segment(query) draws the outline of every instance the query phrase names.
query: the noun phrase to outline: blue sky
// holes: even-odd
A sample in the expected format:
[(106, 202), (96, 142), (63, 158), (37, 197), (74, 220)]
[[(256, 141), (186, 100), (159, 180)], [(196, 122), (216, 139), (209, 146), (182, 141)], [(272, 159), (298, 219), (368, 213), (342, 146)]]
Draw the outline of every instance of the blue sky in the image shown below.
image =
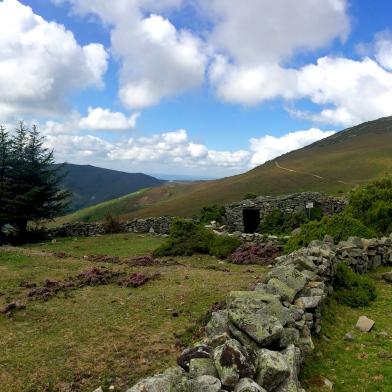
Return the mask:
[(54, 148), (59, 161), (86, 163), (128, 171), (219, 177), (239, 173), (293, 149), (301, 147), (346, 127), (365, 121), (392, 114), (392, 39), (390, 18), (392, 2), (384, 0), (321, 0), (317, 1), (265, 0), (160, 0), (119, 0), (112, 2), (101, 0), (2, 0), (0, 4), (0, 49), (5, 54), (0, 61), (0, 89), (8, 92), (0, 98), (0, 121), (11, 127), (20, 117), (29, 123), (36, 122), (47, 138), (48, 147)]

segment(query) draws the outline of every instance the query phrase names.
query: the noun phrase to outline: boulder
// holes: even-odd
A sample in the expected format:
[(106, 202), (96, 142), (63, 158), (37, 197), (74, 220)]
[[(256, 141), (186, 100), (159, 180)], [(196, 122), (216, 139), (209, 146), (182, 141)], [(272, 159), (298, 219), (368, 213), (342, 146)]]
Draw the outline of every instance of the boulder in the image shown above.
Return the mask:
[(246, 348), (241, 345), (237, 340), (231, 339), (221, 346), (216, 348), (214, 352), (214, 362), (221, 381), (224, 386), (233, 388), (241, 378), (253, 378), (255, 371), (255, 361), (249, 353)]
[(190, 386), (191, 387), (186, 390), (188, 392), (219, 392), (221, 389), (221, 385), (222, 387), (221, 381), (217, 378), (212, 376), (206, 375), (202, 376), (200, 376), (189, 382)]
[(258, 353), (258, 364), (255, 379), (257, 383), (268, 391), (274, 390), (282, 383), (287, 379), (290, 374), (290, 370), (288, 365), (284, 357), (280, 352), (267, 350), (268, 349), (261, 349)]
[(191, 378), (196, 378), (200, 376), (206, 375), (216, 377), (218, 375), (216, 370), (212, 359), (208, 358), (194, 358), (190, 360), (189, 370), (189, 374)]
[(304, 310), (309, 309), (313, 309), (317, 307), (320, 303), (323, 298), (322, 296), (311, 296), (307, 297), (302, 297), (298, 298), (295, 302), (295, 304)]
[(268, 283), (266, 288), (267, 292), (274, 294), (279, 295), (283, 301), (293, 302), (291, 301), (293, 301), (296, 294), (296, 291), (281, 281), (275, 278), (271, 278), (268, 282)]
[(293, 344), (297, 344), (299, 342), (300, 336), (299, 331), (295, 328), (288, 327), (283, 329), (279, 342), (279, 347), (281, 348), (285, 348)]
[(362, 332), (370, 332), (370, 331), (373, 327), (375, 323), (374, 321), (370, 319), (365, 316), (360, 316), (357, 322), (356, 327), (357, 328)]
[(282, 305), (279, 296), (255, 291), (234, 291), (229, 294), (227, 298), (227, 302), (229, 319), (237, 328), (244, 332), (257, 343), (261, 346), (266, 345), (279, 339), (282, 329), (290, 319), (290, 311)]
[(226, 310), (219, 310), (221, 311), (213, 312), (211, 318), (211, 319), (208, 323), (205, 328), (205, 332), (207, 337), (211, 338), (214, 336), (223, 334), (223, 333), (227, 332), (228, 314)]
[(392, 283), (392, 271), (390, 271), (385, 273), (384, 273), (381, 275), (384, 280), (389, 283)]
[(129, 392), (170, 392), (168, 391), (185, 392), (187, 389), (187, 380), (184, 371), (178, 367), (174, 367), (176, 368), (171, 368), (164, 372), (165, 373), (155, 375), (147, 378), (140, 381), (135, 385), (131, 388), (126, 391)]
[(189, 371), (189, 369), (190, 361), (195, 358), (211, 358), (212, 354), (212, 349), (208, 346), (204, 344), (200, 344), (190, 348), (185, 349), (182, 353), (177, 359), (177, 362), (179, 366), (180, 366), (187, 371)]
[(289, 374), (288, 378), (284, 381), (278, 387), (274, 392), (297, 392), (301, 391), (300, 384), (298, 380), (298, 374), (301, 362), (301, 354), (299, 349), (293, 345), (292, 345), (282, 352), (282, 354), (289, 368)]
[(295, 294), (304, 288), (308, 280), (308, 278), (301, 272), (295, 269), (294, 265), (290, 265), (286, 266), (280, 266), (273, 269), (270, 274), (270, 279), (274, 278), (280, 281), (289, 287), (294, 290)]
[(234, 387), (234, 392), (267, 392), (263, 388), (251, 379), (249, 378), (241, 378), (235, 388)]

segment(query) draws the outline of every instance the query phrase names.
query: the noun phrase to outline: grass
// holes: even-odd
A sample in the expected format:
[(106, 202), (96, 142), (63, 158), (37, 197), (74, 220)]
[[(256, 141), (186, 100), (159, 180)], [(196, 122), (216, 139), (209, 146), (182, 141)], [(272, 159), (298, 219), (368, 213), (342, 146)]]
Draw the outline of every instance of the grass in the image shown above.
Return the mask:
[[(270, 161), (245, 173), (217, 180), (186, 184), (171, 184), (145, 191), (141, 197), (134, 198), (130, 195), (130, 203), (124, 203), (127, 197), (104, 207), (102, 211), (114, 211), (123, 219), (130, 219), (142, 217), (167, 215), (176, 216), (191, 216), (199, 213), (203, 207), (214, 204), (220, 205), (240, 200), (249, 192), (259, 195), (270, 195), (287, 194), (306, 191), (317, 191), (329, 194), (342, 194), (357, 186), (392, 172), (392, 117), (359, 125), (309, 146), (281, 156), (277, 160), (281, 166), (298, 172), (293, 172), (278, 168), (274, 161)], [(90, 220), (98, 217), (102, 218), (105, 214), (82, 210), (79, 217)], [(64, 217), (62, 221), (75, 220), (75, 216)], [(102, 208), (98, 205), (92, 209), (96, 211)]]
[[(77, 289), (53, 298), (46, 302), (28, 300), (26, 309), (18, 311), (9, 318), (0, 314), (0, 390), (10, 392), (30, 392), (91, 391), (101, 385), (105, 388), (112, 384), (121, 391), (142, 377), (164, 369), (173, 364), (179, 352), (178, 343), (189, 344), (197, 338), (197, 332), (201, 326), (201, 321), (213, 304), (223, 300), (227, 292), (236, 289), (244, 289), (265, 271), (261, 266), (239, 266), (224, 263), (208, 256), (167, 259), (167, 265), (150, 267), (131, 267), (124, 265), (107, 264), (108, 268), (130, 274), (137, 271), (151, 274), (160, 273), (162, 277), (138, 288), (124, 288), (115, 284)], [(48, 279), (63, 279), (100, 264), (87, 261), (81, 257), (87, 254), (108, 254), (127, 258), (133, 255), (147, 254), (163, 240), (158, 237), (130, 234), (122, 234), (88, 238), (70, 239), (19, 248), (0, 248), (0, 308), (12, 299), (25, 297), (25, 289), (18, 286), (23, 279), (38, 283)], [(65, 251), (74, 256), (66, 259), (55, 258), (53, 252)]]
[[(368, 307), (355, 309), (330, 301), (324, 312), (322, 324), (322, 336), (314, 341), (316, 348), (312, 357), (306, 361), (301, 375), (303, 387), (309, 392), (328, 391), (322, 388), (322, 378), (325, 377), (334, 383), (334, 392), (387, 392), (392, 390), (392, 327), (390, 321), (392, 314), (392, 285), (377, 280), (378, 298)], [(371, 333), (362, 333), (354, 327), (360, 315), (365, 315), (375, 321), (375, 325)], [(353, 341), (347, 341), (343, 339), (344, 335), (352, 330), (355, 337)], [(389, 353), (391, 358), (382, 358), (378, 355), (383, 352)], [(378, 332), (387, 332), (388, 336), (379, 336)], [(380, 272), (379, 271), (370, 276), (376, 277)]]

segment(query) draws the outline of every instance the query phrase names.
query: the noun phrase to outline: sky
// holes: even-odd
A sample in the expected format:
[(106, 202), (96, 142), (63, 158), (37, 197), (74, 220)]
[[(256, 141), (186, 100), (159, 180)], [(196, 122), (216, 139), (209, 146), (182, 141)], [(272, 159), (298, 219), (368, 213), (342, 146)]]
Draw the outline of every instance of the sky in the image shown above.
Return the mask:
[(348, 127), (392, 114), (392, 2), (386, 0), (131, 0), (1, 0), (0, 5), (0, 122), (11, 131), (20, 120), (37, 125), (46, 139), (46, 147), (54, 149), (57, 161), (100, 166), (125, 171), (214, 178), (241, 173), (289, 151), (297, 149)]

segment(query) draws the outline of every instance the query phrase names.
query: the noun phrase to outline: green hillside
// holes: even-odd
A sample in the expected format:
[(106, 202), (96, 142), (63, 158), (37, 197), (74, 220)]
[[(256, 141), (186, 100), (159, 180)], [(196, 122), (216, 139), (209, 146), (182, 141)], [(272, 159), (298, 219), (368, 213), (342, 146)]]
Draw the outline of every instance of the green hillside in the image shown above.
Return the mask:
[(126, 195), (147, 188), (159, 187), (167, 181), (160, 180), (154, 177), (141, 173), (129, 173), (97, 167), (89, 165), (79, 165), (64, 163), (61, 170), (65, 175), (61, 185), (72, 192), (72, 202), (70, 207), (70, 211), (74, 211)]
[(124, 218), (144, 217), (148, 216), (171, 215), (189, 216), (198, 213), (203, 206), (215, 203), (222, 204), (240, 200), (248, 192), (252, 192), (262, 195), (275, 195), (306, 191), (319, 191), (331, 194), (345, 192), (360, 184), (364, 184), (372, 179), (392, 172), (392, 116), (366, 123), (347, 129), (304, 148), (291, 152), (266, 163), (243, 174), (222, 179), (191, 184), (176, 184), (172, 189), (168, 186), (144, 191), (143, 196), (148, 202), (143, 203), (138, 200), (129, 209), (122, 198), (112, 203), (110, 208)]

